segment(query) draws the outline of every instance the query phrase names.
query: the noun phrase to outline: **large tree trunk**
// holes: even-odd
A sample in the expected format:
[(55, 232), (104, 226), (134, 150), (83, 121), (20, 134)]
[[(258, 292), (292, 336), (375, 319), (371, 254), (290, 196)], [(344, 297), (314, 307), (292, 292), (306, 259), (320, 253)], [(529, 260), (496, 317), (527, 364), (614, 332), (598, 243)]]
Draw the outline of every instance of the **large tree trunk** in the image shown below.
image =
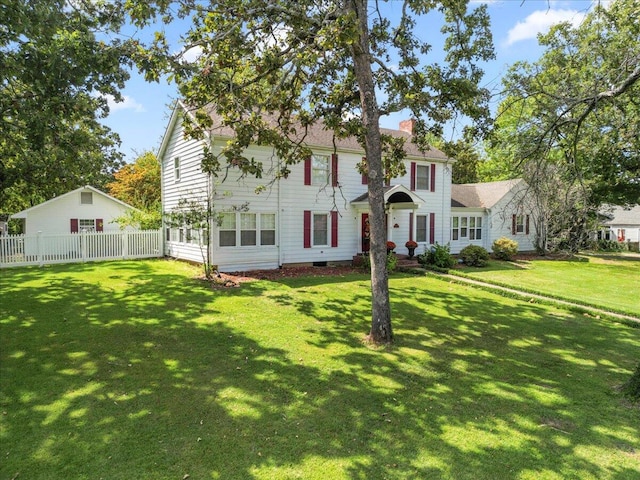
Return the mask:
[(352, 48), (355, 74), (360, 94), (363, 122), (365, 129), (365, 147), (368, 171), (368, 190), (370, 214), (370, 246), (372, 301), (372, 320), (369, 338), (373, 343), (388, 343), (392, 341), (391, 315), (389, 297), (386, 242), (384, 192), (384, 173), (382, 161), (382, 150), (379, 126), (379, 110), (376, 98), (369, 46), (367, 14), (367, 0), (347, 0), (348, 8), (353, 8), (359, 23), (359, 42), (354, 44)]

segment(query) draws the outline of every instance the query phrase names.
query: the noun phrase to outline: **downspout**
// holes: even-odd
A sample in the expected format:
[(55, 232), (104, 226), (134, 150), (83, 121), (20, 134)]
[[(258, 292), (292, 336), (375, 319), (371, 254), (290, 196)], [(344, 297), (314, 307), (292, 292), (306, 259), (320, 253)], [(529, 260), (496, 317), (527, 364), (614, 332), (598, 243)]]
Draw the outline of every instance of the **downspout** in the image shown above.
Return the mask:
[(276, 235), (278, 262), (278, 267), (282, 268), (283, 263), (281, 242), (282, 234), (281, 236), (282, 228), (282, 220), (281, 202), (280, 175), (278, 175), (276, 179), (277, 197), (277, 231)]

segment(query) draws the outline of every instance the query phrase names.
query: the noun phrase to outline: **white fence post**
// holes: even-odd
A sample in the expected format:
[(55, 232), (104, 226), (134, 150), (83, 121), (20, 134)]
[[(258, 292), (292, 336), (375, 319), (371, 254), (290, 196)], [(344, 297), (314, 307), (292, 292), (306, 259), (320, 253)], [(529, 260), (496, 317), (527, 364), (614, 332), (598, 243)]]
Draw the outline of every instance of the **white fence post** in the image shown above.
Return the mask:
[(42, 267), (44, 264), (43, 260), (42, 247), (42, 231), (38, 231), (37, 234), (36, 240), (37, 256), (37, 261), (39, 266)]
[(127, 230), (123, 230), (122, 235), (123, 233), (122, 242), (122, 255), (123, 259), (127, 259), (129, 254), (129, 238)]

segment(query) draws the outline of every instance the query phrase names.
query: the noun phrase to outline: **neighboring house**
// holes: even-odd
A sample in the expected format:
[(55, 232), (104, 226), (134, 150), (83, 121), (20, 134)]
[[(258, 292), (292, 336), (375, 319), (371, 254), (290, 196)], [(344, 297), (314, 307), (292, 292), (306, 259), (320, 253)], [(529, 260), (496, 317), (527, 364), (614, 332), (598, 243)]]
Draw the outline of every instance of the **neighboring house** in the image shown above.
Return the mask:
[(12, 219), (23, 219), (24, 223), (23, 233), (31, 235), (41, 232), (45, 234), (61, 234), (76, 233), (84, 231), (93, 232), (120, 230), (114, 219), (135, 208), (91, 186), (84, 186), (34, 206), (12, 215)]
[(479, 245), (490, 251), (494, 241), (502, 236), (518, 241), (519, 251), (535, 251), (535, 239), (533, 211), (528, 201), (528, 187), (525, 181), (520, 179), (502, 181), (483, 183), (452, 185), (451, 202), (451, 240), (450, 244), (452, 253), (459, 253), (461, 249), (468, 245)]
[(618, 206), (606, 206), (601, 213), (605, 220), (601, 223), (602, 226), (598, 233), (598, 238), (617, 241), (621, 243), (636, 242), (640, 242), (640, 204), (630, 208)]
[[(229, 129), (214, 127), (203, 141), (185, 138), (182, 122), (183, 107), (178, 105), (172, 115), (158, 154), (162, 170), (162, 205), (165, 214), (177, 210), (180, 200), (199, 199), (204, 205), (208, 196), (212, 198), (219, 221), (209, 236), (186, 225), (165, 225), (165, 252), (172, 257), (202, 262), (205, 242), (210, 241), (211, 262), (223, 271), (238, 271), (255, 269), (274, 269), (284, 265), (301, 264), (321, 265), (351, 261), (355, 255), (368, 251), (368, 205), (366, 177), (358, 172), (357, 165), (365, 161), (363, 148), (354, 139), (334, 139), (331, 132), (317, 126), (310, 129), (304, 141), (313, 151), (312, 158), (291, 167), (287, 178), (274, 179), (269, 173), (278, 167), (280, 161), (271, 147), (254, 145), (248, 148), (244, 156), (263, 162), (264, 178), (242, 177), (237, 167), (231, 167), (221, 185), (201, 171), (203, 147), (208, 146), (216, 154), (233, 134)], [(401, 123), (401, 130), (382, 129), (384, 133), (407, 139), (406, 175), (391, 181), (385, 192), (387, 208), (387, 239), (397, 243), (396, 253), (406, 253), (405, 242), (411, 239), (419, 244), (417, 254), (435, 243), (445, 244), (449, 242), (451, 207), (451, 161), (442, 151), (431, 149), (423, 154), (410, 140), (413, 121)]]

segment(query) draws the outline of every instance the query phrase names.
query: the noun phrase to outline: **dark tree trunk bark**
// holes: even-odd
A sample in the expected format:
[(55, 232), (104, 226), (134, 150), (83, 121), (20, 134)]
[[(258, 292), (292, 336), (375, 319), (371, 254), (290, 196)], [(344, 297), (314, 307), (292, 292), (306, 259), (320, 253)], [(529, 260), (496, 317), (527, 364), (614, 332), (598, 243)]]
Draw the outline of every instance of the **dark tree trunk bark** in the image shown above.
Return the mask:
[(370, 249), (372, 297), (372, 318), (369, 339), (375, 343), (389, 343), (393, 340), (388, 282), (385, 221), (384, 188), (384, 171), (382, 161), (382, 150), (379, 126), (379, 110), (376, 98), (369, 46), (367, 14), (367, 0), (347, 0), (349, 6), (355, 13), (359, 23), (359, 41), (352, 46), (355, 75), (359, 88), (363, 122), (365, 129), (365, 147), (368, 171), (368, 190), (370, 214)]

